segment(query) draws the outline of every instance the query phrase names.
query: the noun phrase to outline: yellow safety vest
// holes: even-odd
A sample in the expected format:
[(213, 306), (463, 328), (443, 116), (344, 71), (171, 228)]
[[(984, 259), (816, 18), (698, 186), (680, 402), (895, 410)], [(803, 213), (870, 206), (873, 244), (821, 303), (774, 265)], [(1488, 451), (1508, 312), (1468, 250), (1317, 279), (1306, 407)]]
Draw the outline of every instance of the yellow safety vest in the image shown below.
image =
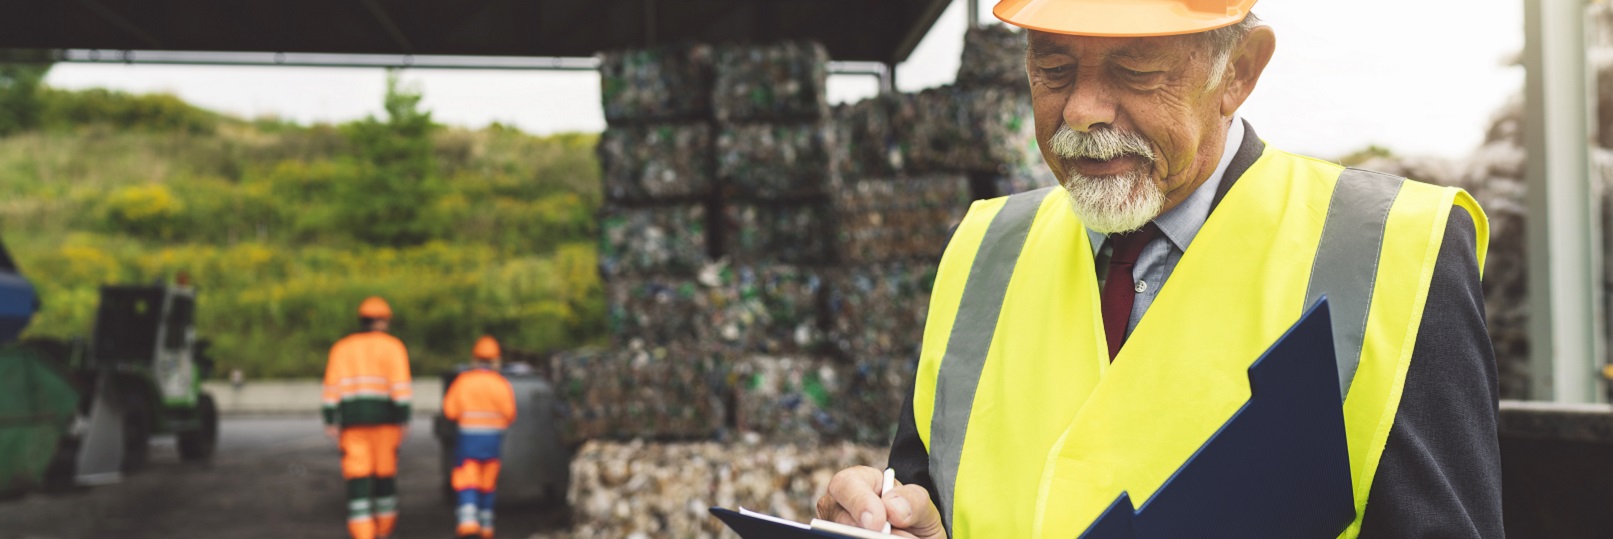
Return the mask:
[(1342, 536), (1357, 536), (1375, 471), (1395, 417), (1436, 260), (1453, 205), (1467, 209), (1475, 224), (1480, 268), (1488, 245), (1487, 221), (1477, 203), (1463, 191), (1340, 166), (1267, 148), (1236, 182), (1210, 216), (1113, 363), (1108, 358), (1092, 249), (1083, 227), (1060, 189), (1052, 188), (974, 203), (945, 252), (934, 287), (913, 400), (914, 421), (928, 452), (944, 520), (953, 537), (1075, 537), (1125, 491), (1139, 507), (1249, 399), (1248, 367), (1322, 294), (1330, 298), (1357, 517)]

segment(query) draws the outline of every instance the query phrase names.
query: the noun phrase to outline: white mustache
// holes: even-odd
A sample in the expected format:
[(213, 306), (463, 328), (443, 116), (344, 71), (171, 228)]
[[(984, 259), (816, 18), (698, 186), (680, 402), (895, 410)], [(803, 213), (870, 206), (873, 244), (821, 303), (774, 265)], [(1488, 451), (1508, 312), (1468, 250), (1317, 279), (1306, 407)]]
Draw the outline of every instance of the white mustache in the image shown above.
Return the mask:
[(1109, 128), (1084, 132), (1075, 130), (1064, 123), (1049, 140), (1049, 149), (1056, 155), (1066, 159), (1085, 158), (1099, 160), (1108, 160), (1127, 155), (1133, 155), (1146, 159), (1151, 165), (1155, 160), (1155, 156), (1147, 140), (1132, 132)]

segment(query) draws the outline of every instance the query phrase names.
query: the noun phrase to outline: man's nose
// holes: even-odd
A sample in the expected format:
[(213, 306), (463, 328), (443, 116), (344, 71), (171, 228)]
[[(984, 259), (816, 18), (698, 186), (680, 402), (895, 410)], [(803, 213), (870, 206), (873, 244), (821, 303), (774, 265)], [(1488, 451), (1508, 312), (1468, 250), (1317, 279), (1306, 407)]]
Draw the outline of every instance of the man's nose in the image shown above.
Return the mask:
[(1063, 119), (1073, 129), (1083, 132), (1088, 132), (1114, 123), (1116, 114), (1116, 105), (1108, 85), (1092, 80), (1079, 80), (1073, 83), (1063, 110)]

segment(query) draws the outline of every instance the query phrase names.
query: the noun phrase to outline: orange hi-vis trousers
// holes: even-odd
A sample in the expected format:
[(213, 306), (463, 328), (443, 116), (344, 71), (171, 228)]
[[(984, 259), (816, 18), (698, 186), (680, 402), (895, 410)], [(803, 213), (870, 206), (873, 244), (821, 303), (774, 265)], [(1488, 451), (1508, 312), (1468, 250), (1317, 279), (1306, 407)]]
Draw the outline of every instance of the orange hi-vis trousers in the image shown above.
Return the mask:
[(343, 475), (347, 482), (349, 513), (348, 527), (353, 539), (372, 539), (391, 536), (396, 525), (397, 515), (396, 475), (397, 469), (397, 453), (401, 440), (402, 429), (400, 425), (362, 425), (342, 428), (340, 435)]
[(462, 427), (456, 442), (455, 453), (456, 465), (452, 473), (451, 480), (458, 502), (456, 506), (456, 534), (460, 537), (480, 537), (484, 539), (492, 539), (494, 530), (493, 513), (496, 495), (497, 477), (501, 466), (500, 451), (502, 436), (501, 432), (469, 431)]

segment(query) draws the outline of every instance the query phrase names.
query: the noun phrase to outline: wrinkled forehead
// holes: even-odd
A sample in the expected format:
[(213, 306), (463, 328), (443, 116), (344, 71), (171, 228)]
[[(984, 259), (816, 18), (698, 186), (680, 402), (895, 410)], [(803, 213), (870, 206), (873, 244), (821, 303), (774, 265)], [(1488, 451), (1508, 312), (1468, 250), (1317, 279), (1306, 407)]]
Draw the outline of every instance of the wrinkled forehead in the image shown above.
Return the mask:
[(1060, 55), (1076, 58), (1098, 59), (1105, 58), (1127, 58), (1147, 60), (1186, 59), (1191, 57), (1194, 50), (1201, 42), (1197, 34), (1166, 36), (1138, 37), (1112, 37), (1080, 36), (1028, 30), (1028, 55), (1032, 58)]

